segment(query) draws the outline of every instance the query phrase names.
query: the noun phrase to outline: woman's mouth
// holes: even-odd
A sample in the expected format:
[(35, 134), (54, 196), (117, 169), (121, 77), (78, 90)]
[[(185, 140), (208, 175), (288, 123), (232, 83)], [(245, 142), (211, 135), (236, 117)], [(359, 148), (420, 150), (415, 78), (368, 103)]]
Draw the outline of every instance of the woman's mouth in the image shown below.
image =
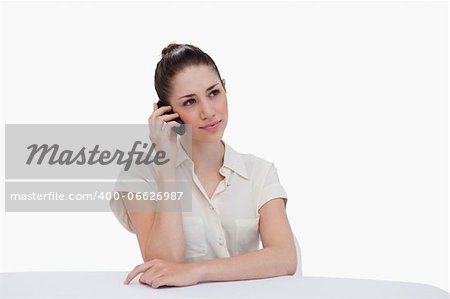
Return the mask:
[(201, 127), (201, 129), (204, 129), (209, 131), (214, 130), (218, 127), (219, 127), (222, 122), (222, 120), (218, 120), (220, 121), (216, 121), (209, 124), (205, 126)]

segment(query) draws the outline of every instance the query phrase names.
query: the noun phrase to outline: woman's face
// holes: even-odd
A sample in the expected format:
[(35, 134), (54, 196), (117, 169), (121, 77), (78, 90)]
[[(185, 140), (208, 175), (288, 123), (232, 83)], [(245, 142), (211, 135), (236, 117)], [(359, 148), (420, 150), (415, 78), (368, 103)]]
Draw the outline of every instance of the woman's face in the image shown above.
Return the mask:
[[(185, 124), (191, 124), (192, 140), (196, 142), (213, 142), (221, 140), (228, 120), (228, 113), (226, 93), (217, 74), (212, 67), (204, 65), (188, 66), (173, 77), (172, 90), (169, 102), (175, 112), (177, 112)], [(217, 124), (213, 126), (207, 126), (211, 124)]]

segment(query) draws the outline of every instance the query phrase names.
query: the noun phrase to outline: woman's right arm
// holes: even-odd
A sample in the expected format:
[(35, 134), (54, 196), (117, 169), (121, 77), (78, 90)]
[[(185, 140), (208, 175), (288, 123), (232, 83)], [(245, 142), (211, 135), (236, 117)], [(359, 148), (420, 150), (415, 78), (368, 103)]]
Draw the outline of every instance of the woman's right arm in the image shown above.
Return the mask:
[[(142, 257), (145, 262), (156, 258), (179, 263), (184, 262), (184, 236), (181, 209), (175, 210), (172, 205), (171, 209), (166, 211), (162, 207), (158, 212), (155, 201), (150, 201), (154, 206), (150, 212), (148, 208), (142, 211), (128, 211), (132, 226), (137, 236)], [(158, 183), (159, 188), (158, 192), (170, 192), (173, 185), (171, 179), (161, 178)], [(128, 198), (127, 194), (122, 198)]]
[[(177, 201), (161, 201), (156, 204), (160, 205), (157, 212), (155, 212), (153, 217), (154, 219), (150, 234), (146, 242), (145, 255), (144, 261), (146, 261), (157, 258), (178, 263), (184, 263), (185, 249), (183, 225), (181, 207), (181, 202)], [(158, 191), (163, 192), (170, 192), (175, 191), (176, 179), (174, 171), (175, 166), (164, 164), (166, 165), (160, 167), (168, 168), (168, 171), (161, 170), (159, 179), (158, 180)], [(165, 207), (166, 202), (170, 206)]]
[[(140, 211), (131, 211), (127, 208), (128, 212), (127, 213), (131, 223), (133, 230), (137, 237), (140, 249), (141, 255), (144, 261), (147, 261), (145, 253), (146, 244), (153, 226), (154, 218), (154, 212)], [(129, 198), (135, 198), (137, 194), (129, 192), (118, 192), (122, 195), (119, 197), (125, 200), (125, 202)], [(153, 206), (151, 210), (157, 210)], [(152, 201), (150, 204), (155, 205)], [(127, 204), (124, 205), (127, 206)]]
[[(170, 201), (169, 208), (165, 206), (167, 202), (163, 201), (158, 202), (150, 201), (154, 206), (152, 209), (138, 209), (128, 213), (135, 232), (136, 232), (142, 256), (145, 262), (156, 258), (177, 263), (183, 263), (185, 254), (184, 236), (181, 207), (181, 202), (174, 201)], [(176, 181), (175, 166), (177, 147), (176, 142), (177, 138), (172, 128), (180, 125), (173, 120), (179, 116), (175, 113), (164, 115), (164, 113), (171, 110), (171, 106), (166, 106), (158, 108), (155, 103), (153, 112), (148, 120), (150, 131), (150, 140), (154, 143), (157, 151), (164, 151), (169, 159), (168, 163), (158, 166), (159, 177), (155, 178), (158, 188), (157, 192), (172, 192), (176, 186)]]

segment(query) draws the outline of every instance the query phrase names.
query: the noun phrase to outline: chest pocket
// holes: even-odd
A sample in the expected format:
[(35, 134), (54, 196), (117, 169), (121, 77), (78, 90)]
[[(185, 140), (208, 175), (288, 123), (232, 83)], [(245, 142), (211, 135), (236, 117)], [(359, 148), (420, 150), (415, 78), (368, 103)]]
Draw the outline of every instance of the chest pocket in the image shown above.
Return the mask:
[(188, 261), (193, 261), (200, 257), (205, 256), (207, 252), (205, 230), (202, 218), (193, 216), (183, 216), (183, 227), (185, 239), (185, 259)]
[(259, 234), (259, 217), (255, 218), (241, 219), (235, 219), (236, 227), (236, 238), (235, 242), (236, 246), (235, 251), (238, 255), (258, 250), (259, 248), (259, 243), (260, 239)]

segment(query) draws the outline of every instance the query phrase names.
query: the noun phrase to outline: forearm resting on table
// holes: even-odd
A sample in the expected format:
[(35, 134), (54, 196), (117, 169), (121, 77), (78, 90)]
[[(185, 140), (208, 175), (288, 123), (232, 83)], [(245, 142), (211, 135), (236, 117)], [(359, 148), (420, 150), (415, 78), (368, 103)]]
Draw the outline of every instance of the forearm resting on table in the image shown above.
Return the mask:
[(278, 247), (267, 247), (260, 250), (233, 257), (209, 260), (196, 262), (201, 280), (202, 281), (222, 281), (241, 280), (263, 278), (295, 274), (297, 266), (297, 259), (295, 251), (285, 249)]
[(181, 212), (156, 212), (152, 228), (146, 243), (144, 255), (144, 262), (157, 258), (169, 261), (180, 263), (184, 262), (184, 235), (182, 227), (182, 219)]
[[(178, 263), (183, 263), (185, 252), (183, 225), (181, 207), (181, 203), (173, 201), (170, 202), (170, 207), (164, 207), (165, 202), (160, 202), (159, 211), (155, 212), (152, 228), (146, 242), (144, 257), (144, 262), (157, 258)], [(159, 183), (159, 191), (163, 192), (172, 191), (173, 183), (174, 182), (173, 175), (162, 177)]]

